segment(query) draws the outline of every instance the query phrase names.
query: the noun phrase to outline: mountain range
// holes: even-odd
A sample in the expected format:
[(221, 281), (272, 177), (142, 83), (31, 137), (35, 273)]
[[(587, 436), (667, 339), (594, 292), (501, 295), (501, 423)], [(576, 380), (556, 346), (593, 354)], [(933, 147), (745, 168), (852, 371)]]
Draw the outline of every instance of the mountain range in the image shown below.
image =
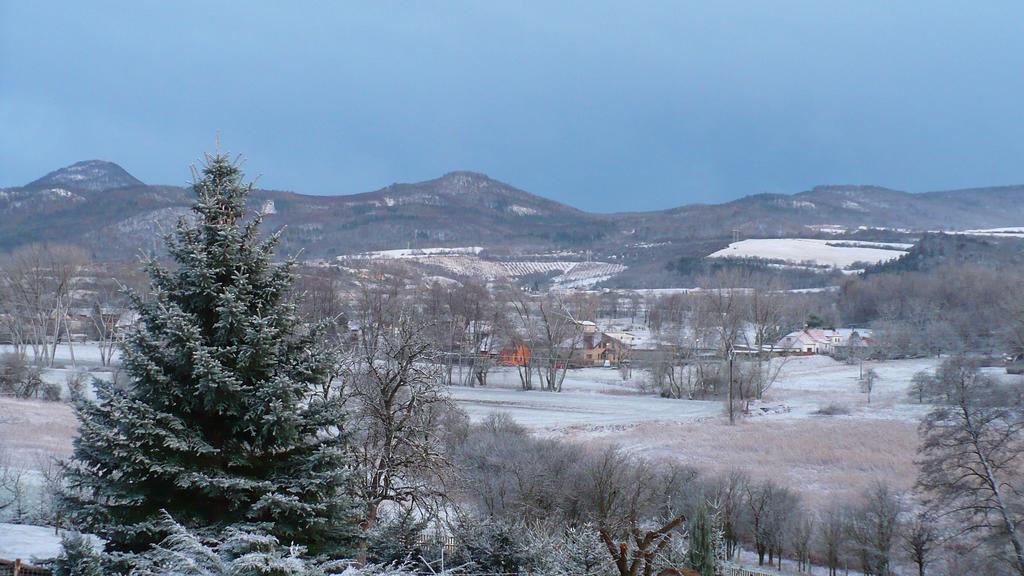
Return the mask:
[[(735, 235), (746, 237), (810, 236), (825, 230), (867, 228), (913, 231), (1002, 227), (1024, 225), (1024, 186), (993, 187), (911, 194), (878, 186), (822, 186), (794, 194), (759, 194), (720, 204), (698, 204), (658, 211), (603, 214), (588, 212), (538, 196), (477, 173), (461, 171), (423, 182), (390, 185), (375, 191), (352, 195), (316, 196), (283, 191), (256, 190), (250, 199), (253, 208), (264, 212), (268, 231), (284, 228), (281, 252), (313, 259), (391, 248), (475, 245), (499, 252), (535, 253), (567, 249), (597, 253), (606, 258), (638, 258), (640, 251), (665, 257), (713, 249)], [(158, 249), (160, 234), (171, 230), (178, 217), (188, 216), (192, 195), (186, 187), (144, 184), (115, 163), (93, 159), (56, 170), (24, 186), (0, 188), (0, 251), (35, 242), (74, 244), (84, 248), (100, 259), (130, 258), (142, 250)], [(623, 191), (624, 198), (643, 191)]]

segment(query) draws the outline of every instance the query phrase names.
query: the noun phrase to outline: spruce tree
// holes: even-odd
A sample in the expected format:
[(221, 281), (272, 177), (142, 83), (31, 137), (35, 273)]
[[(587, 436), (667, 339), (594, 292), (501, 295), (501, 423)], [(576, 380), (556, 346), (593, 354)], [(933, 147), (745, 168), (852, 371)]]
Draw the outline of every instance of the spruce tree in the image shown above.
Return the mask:
[(61, 552), (50, 565), (51, 570), (54, 576), (103, 576), (104, 572), (102, 566), (100, 554), (95, 550), (93, 542), (88, 538), (79, 533), (71, 533), (62, 535)]
[(140, 322), (124, 338), (121, 363), (129, 378), (126, 386), (96, 382), (96, 403), (79, 398), (75, 407), (81, 424), (72, 459), (64, 466), (69, 488), (62, 499), (71, 520), (78, 527), (106, 539), (108, 551), (142, 552), (167, 536), (161, 510), (187, 528), (215, 532), (236, 524), (259, 525), (284, 544), (300, 544), (315, 553), (338, 551), (352, 541), (351, 501), (345, 497), (347, 463), (344, 450), (343, 413), (339, 402), (312, 393), (330, 374), (333, 358), (318, 345), (317, 331), (301, 324), (289, 294), (294, 278), (293, 263), (275, 264), (272, 257), (279, 233), (262, 240), (258, 234), (261, 217), (245, 209), (252, 186), (243, 184), (241, 171), (226, 155), (211, 155), (194, 183), (193, 223), (183, 218), (165, 241), (172, 266), (150, 259), (144, 265), (152, 283), (149, 298), (131, 295)]

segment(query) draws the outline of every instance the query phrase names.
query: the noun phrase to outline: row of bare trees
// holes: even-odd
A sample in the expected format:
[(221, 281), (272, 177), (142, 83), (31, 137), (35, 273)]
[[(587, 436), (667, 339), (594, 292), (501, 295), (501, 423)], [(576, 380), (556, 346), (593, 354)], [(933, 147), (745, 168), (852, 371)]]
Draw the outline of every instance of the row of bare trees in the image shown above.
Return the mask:
[(1000, 354), (1005, 352), (1014, 355), (1024, 354), (1024, 289), (1019, 272), (1014, 270), (994, 269), (968, 265), (943, 266), (933, 271), (880, 274), (850, 278), (843, 283), (835, 297), (837, 311), (845, 323), (876, 327), (876, 338), (884, 343), (884, 354), (891, 356), (916, 356), (965, 353)]
[(14, 353), (24, 356), (31, 355), (33, 362), (41, 366), (53, 366), (58, 346), (66, 344), (74, 364), (76, 335), (85, 335), (95, 342), (99, 350), (101, 364), (110, 366), (120, 332), (119, 322), (126, 307), (126, 297), (121, 289), (124, 283), (132, 284), (137, 275), (128, 267), (108, 263), (100, 265), (90, 261), (87, 255), (77, 247), (57, 245), (29, 245), (0, 257), (0, 340), (14, 347)]
[(740, 469), (709, 477), (671, 461), (651, 461), (614, 447), (592, 451), (554, 440), (535, 438), (508, 418), (498, 414), (476, 425), (463, 424), (449, 431), (449, 452), (462, 482), (452, 492), (484, 518), (526, 524), (536, 530), (558, 530), (560, 526), (587, 527), (601, 540), (609, 569), (620, 576), (647, 574), (683, 562), (678, 551), (689, 546), (693, 519), (702, 505), (708, 509), (718, 535), (717, 546), (719, 560), (738, 561), (741, 548), (755, 552), (758, 564), (784, 569), (783, 559), (799, 572), (810, 572), (812, 565), (823, 566), (834, 576), (853, 568), (866, 575), (891, 576), (899, 565), (912, 565), (919, 574), (951, 564), (965, 565), (954, 528), (937, 521), (938, 513), (912, 494), (898, 492), (882, 481), (872, 484), (855, 499), (816, 509), (808, 506), (795, 491), (772, 480), (756, 480)]
[(707, 278), (704, 289), (670, 295), (648, 302), (650, 325), (666, 348), (648, 363), (655, 385), (667, 396), (677, 398), (703, 398), (709, 396), (725, 397), (730, 422), (734, 422), (747, 403), (763, 397), (777, 376), (783, 363), (773, 361), (775, 344), (783, 335), (802, 326), (808, 314), (807, 298), (787, 293), (768, 277), (728, 270)]
[(60, 341), (72, 342), (68, 319), (68, 313), (72, 305), (72, 299), (81, 276), (81, 270), (86, 260), (81, 252), (73, 248), (32, 245), (7, 255), (0, 264), (0, 320), (17, 353), (23, 354), (28, 348), (37, 364), (52, 365), (57, 345)]

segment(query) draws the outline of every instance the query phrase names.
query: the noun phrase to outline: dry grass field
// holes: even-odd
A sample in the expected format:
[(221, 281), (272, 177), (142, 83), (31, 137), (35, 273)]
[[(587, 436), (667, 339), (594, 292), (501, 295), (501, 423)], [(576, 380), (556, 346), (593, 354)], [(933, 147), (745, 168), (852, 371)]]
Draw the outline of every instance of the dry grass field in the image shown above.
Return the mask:
[[(506, 412), (541, 434), (594, 445), (614, 444), (635, 453), (683, 462), (713, 476), (738, 467), (757, 479), (773, 479), (800, 492), (810, 505), (853, 498), (876, 480), (884, 480), (897, 489), (910, 489), (916, 480), (917, 423), (929, 407), (913, 403), (906, 393), (912, 377), (917, 371), (934, 369), (940, 363), (936, 358), (869, 363), (864, 368), (872, 368), (880, 375), (870, 402), (857, 384), (861, 368), (824, 357), (801, 357), (787, 360), (763, 404), (770, 412), (746, 418), (731, 427), (724, 416), (722, 402), (671, 400), (638, 393), (615, 383), (613, 371), (585, 370), (569, 376), (563, 394), (518, 391), (510, 388), (462, 389), (453, 391), (461, 406), (476, 420), (491, 412)], [(817, 414), (820, 408), (835, 404), (849, 413), (830, 416)]]
[(53, 457), (64, 457), (71, 453), (72, 446), (71, 442), (77, 428), (77, 423), (70, 405), (62, 402), (47, 402), (32, 400), (20, 400), (7, 397), (0, 397), (0, 453), (9, 460), (10, 464), (20, 468), (35, 469), (44, 461)]
[[(817, 356), (788, 360), (764, 404), (782, 410), (741, 420), (735, 427), (727, 424), (720, 401), (669, 400), (638, 392), (634, 382), (623, 382), (615, 369), (589, 369), (570, 372), (563, 393), (518, 390), (515, 375), (496, 373), (488, 388), (452, 388), (453, 399), (476, 421), (493, 412), (505, 412), (540, 434), (593, 445), (615, 444), (636, 453), (684, 462), (712, 475), (740, 467), (756, 478), (772, 478), (801, 492), (809, 503), (853, 496), (877, 479), (883, 479), (900, 489), (910, 488), (916, 477), (917, 422), (928, 407), (913, 404), (905, 394), (913, 373), (936, 367), (937, 359), (883, 362), (871, 365), (880, 376), (870, 404), (856, 383), (860, 368)], [(31, 470), (49, 458), (69, 455), (76, 422), (68, 404), (0, 398), (0, 449), (12, 464)], [(828, 417), (815, 412), (828, 404), (840, 404), (850, 413)]]
[(613, 435), (608, 435), (605, 439), (632, 451), (658, 458), (669, 458), (691, 465), (705, 473), (715, 475), (742, 468), (755, 479), (771, 479), (800, 492), (811, 505), (834, 499), (846, 500), (857, 495), (877, 479), (885, 480), (898, 489), (908, 489), (913, 485), (917, 471), (913, 463), (918, 443), (915, 423), (898, 420), (870, 420), (851, 417), (822, 417), (774, 421), (751, 419), (730, 427), (724, 420), (684, 424), (645, 423)]

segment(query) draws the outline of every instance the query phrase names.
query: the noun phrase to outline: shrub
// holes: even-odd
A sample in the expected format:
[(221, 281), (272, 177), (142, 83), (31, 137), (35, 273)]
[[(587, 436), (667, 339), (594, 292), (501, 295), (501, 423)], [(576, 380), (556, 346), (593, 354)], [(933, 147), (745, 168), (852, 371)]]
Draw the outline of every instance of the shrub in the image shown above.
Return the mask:
[(21, 384), (25, 378), (28, 368), (24, 356), (17, 354), (9, 354), (0, 355), (0, 393), (5, 394), (17, 394)]
[(61, 400), (62, 392), (62, 388), (59, 384), (51, 382), (46, 382), (42, 384), (40, 392), (42, 399), (46, 401), (57, 402)]
[(0, 359), (0, 394), (13, 395), (20, 398), (30, 398), (38, 396), (43, 383), (40, 369), (29, 365), (22, 354), (4, 354)]
[(71, 398), (75, 398), (81, 396), (84, 391), (86, 374), (80, 370), (67, 374), (66, 382)]
[(825, 416), (848, 415), (851, 413), (850, 408), (843, 404), (834, 402), (821, 407), (813, 413), (815, 414)]
[(44, 383), (42, 379), (42, 373), (39, 368), (33, 366), (28, 369), (24, 378), (16, 394), (22, 398), (31, 398), (38, 397), (40, 391)]

